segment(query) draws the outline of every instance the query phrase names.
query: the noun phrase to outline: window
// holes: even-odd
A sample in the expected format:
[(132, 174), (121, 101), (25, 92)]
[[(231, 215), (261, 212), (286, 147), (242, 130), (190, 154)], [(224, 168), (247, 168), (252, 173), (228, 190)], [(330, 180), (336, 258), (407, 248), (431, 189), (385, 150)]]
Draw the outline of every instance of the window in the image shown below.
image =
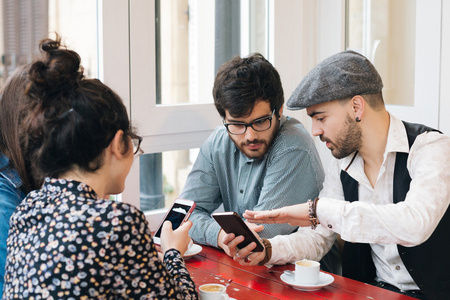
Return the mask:
[[(198, 148), (215, 127), (221, 124), (218, 114), (213, 105), (212, 90), (215, 74), (220, 66), (235, 55), (246, 56), (253, 52), (267, 53), (267, 0), (237, 1), (184, 0), (156, 0), (154, 8), (155, 20), (155, 59), (154, 63), (156, 96), (140, 100), (148, 103), (148, 110), (136, 112), (131, 108), (133, 124), (138, 127), (148, 145), (143, 147), (147, 154), (141, 155), (139, 159), (140, 206), (144, 211), (170, 206), (174, 199), (181, 193), (184, 183), (198, 152)], [(158, 141), (166, 133), (165, 145), (158, 145)], [(131, 99), (132, 106), (137, 99)]]
[(195, 149), (174, 151), (168, 151), (161, 153), (144, 154), (139, 157), (140, 171), (140, 208), (144, 211), (146, 211), (169, 207), (180, 194), (184, 186), (187, 177), (197, 156), (199, 148)]
[(211, 93), (215, 74), (220, 66), (235, 55), (241, 55), (245, 56), (252, 52), (258, 51), (264, 55), (267, 51), (266, 34), (266, 0), (236, 1), (185, 0), (156, 0), (155, 5), (156, 79), (156, 103), (166, 105), (185, 103), (212, 103)]
[(412, 0), (381, 1), (361, 0), (348, 0), (347, 35), (347, 49), (354, 50), (366, 56), (375, 66), (381, 75), (384, 84), (383, 95), (387, 104), (414, 106), (415, 63), (416, 23), (416, 1)]
[(89, 78), (99, 78), (98, 55), (98, 50), (97, 1), (87, 0), (48, 0), (49, 16), (49, 29), (50, 37), (52, 37), (52, 33), (58, 33), (62, 39), (62, 43), (70, 49), (75, 51), (81, 56), (81, 63), (85, 70), (85, 75)]
[(17, 67), (31, 62), (39, 54), (38, 43), (41, 39), (47, 36), (48, 28), (48, 5), (47, 0), (38, 0), (30, 2), (10, 0), (0, 0), (0, 21), (3, 29), (0, 34), (0, 50), (2, 54), (2, 62), (0, 68), (0, 85)]
[(380, 73), (384, 83), (383, 94), (388, 110), (398, 117), (406, 121), (426, 124), (433, 127), (438, 128), (440, 78), (442, 3), (438, 0), (402, 0), (394, 1), (382, 0), (378, 1), (364, 0), (347, 0), (346, 43), (347, 48), (356, 50), (367, 56), (374, 64)]
[(34, 58), (40, 54), (39, 47), (39, 41), (47, 37), (54, 38), (56, 33), (61, 36), (63, 44), (79, 53), (82, 59), (82, 64), (85, 69), (87, 77), (94, 78), (98, 77), (98, 64), (97, 1), (85, 0), (38, 0), (28, 1), (0, 0), (3, 14), (0, 14), (0, 22), (3, 28), (0, 49), (2, 53), (2, 63), (0, 67), (0, 83), (18, 66), (32, 62)]

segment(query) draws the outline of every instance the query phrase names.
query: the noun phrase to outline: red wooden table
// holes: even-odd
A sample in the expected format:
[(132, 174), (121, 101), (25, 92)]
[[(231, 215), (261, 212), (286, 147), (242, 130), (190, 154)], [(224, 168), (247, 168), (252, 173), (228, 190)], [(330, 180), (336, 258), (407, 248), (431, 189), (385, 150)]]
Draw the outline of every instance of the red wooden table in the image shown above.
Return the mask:
[(317, 291), (303, 291), (297, 290), (286, 284), (279, 278), (284, 270), (294, 270), (294, 265), (290, 264), (282, 266), (275, 266), (270, 269), (264, 266), (244, 267), (227, 256), (223, 251), (207, 246), (203, 246), (202, 252), (186, 260), (187, 267), (197, 287), (206, 283), (219, 283), (224, 284), (230, 279), (234, 279), (227, 290), (229, 296), (239, 300), (246, 299), (290, 299), (358, 299), (409, 300), (414, 298), (403, 295), (357, 281), (333, 274), (334, 282), (327, 286)]

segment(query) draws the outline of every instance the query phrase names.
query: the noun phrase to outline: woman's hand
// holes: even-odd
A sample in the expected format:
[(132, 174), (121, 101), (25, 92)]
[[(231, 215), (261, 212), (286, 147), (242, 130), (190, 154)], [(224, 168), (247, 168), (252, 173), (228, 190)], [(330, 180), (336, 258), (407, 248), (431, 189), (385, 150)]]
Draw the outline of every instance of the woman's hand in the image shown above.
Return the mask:
[(164, 254), (168, 250), (173, 248), (179, 250), (182, 256), (184, 255), (188, 248), (189, 244), (191, 240), (188, 233), (193, 224), (190, 220), (181, 225), (180, 227), (175, 230), (172, 230), (172, 225), (170, 221), (165, 221), (162, 228), (161, 239), (161, 249)]
[(308, 203), (303, 203), (267, 211), (254, 211), (246, 210), (243, 216), (248, 222), (255, 223), (287, 223), (293, 226), (310, 226), (309, 217), (309, 208)]

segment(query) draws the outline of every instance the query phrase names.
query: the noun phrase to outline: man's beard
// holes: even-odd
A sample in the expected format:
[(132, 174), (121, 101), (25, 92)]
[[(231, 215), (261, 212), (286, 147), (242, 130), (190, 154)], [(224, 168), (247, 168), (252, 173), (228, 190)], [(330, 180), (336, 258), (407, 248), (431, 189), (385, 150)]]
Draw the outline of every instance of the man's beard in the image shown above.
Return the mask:
[[(254, 159), (258, 159), (263, 157), (267, 152), (270, 145), (268, 141), (264, 140), (255, 140), (251, 141), (248, 141), (239, 145), (238, 145), (234, 142), (241, 152), (249, 158)], [(259, 144), (258, 143), (262, 144), (260, 148), (256, 150), (253, 150), (245, 148), (245, 145), (255, 144)]]
[[(269, 149), (274, 140), (276, 135), (278, 134), (279, 128), (279, 121), (273, 122), (276, 120), (273, 120), (271, 129), (275, 125), (277, 129), (273, 130), (271, 136), (267, 139), (256, 139), (251, 141), (247, 140), (246, 141), (239, 144), (233, 138), (232, 140), (236, 147), (245, 155), (249, 158), (252, 159), (258, 159), (263, 158)], [(257, 150), (253, 150), (246, 148), (247, 145), (256, 144), (257, 144), (260, 143), (261, 145)]]
[(348, 156), (352, 153), (359, 150), (362, 144), (362, 133), (361, 129), (356, 122), (348, 115), (344, 125), (344, 126), (337, 135), (336, 142), (333, 142), (327, 138), (323, 136), (320, 137), (321, 141), (332, 143), (330, 149), (332, 154), (335, 158), (340, 159)]

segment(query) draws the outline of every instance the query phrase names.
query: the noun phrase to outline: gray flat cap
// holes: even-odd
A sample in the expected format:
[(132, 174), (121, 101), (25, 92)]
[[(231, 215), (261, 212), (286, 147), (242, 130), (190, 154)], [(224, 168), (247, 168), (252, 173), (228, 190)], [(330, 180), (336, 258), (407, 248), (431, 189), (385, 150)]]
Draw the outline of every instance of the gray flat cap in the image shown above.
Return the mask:
[(348, 50), (336, 54), (324, 60), (314, 67), (299, 84), (287, 102), (287, 108), (291, 110), (298, 110), (306, 108), (313, 105), (330, 101), (350, 97), (357, 95), (378, 93), (382, 90), (383, 84), (380, 76), (375, 68), (367, 58), (356, 52)]

